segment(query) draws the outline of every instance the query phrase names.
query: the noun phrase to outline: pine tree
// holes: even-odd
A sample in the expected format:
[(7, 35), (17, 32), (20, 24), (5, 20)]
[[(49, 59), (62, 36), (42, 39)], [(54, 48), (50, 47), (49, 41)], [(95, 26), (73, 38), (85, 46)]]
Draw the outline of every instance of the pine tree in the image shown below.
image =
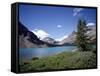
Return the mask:
[(91, 49), (91, 43), (90, 45), (89, 40), (86, 33), (87, 33), (86, 21), (82, 19), (79, 19), (77, 27), (77, 32), (76, 39), (76, 43), (79, 51), (90, 51)]

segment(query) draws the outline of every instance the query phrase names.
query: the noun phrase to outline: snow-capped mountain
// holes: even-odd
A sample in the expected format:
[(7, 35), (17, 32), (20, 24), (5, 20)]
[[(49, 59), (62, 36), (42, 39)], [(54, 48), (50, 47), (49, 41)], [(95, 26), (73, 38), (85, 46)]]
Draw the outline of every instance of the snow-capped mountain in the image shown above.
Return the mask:
[(31, 31), (36, 35), (37, 35), (37, 37), (41, 40), (45, 38), (45, 37), (49, 37), (51, 35), (49, 34), (43, 30), (39, 29), (35, 29)]
[(64, 36), (58, 39), (55, 40), (59, 42), (67, 38), (69, 36), (67, 35)]
[[(18, 23), (18, 27), (19, 41), (19, 47), (22, 48), (32, 48), (36, 47), (34, 48), (39, 47), (50, 47), (55, 45), (52, 45), (39, 39), (36, 34), (32, 32), (20, 22)], [(39, 31), (39, 33), (40, 33), (40, 32)], [(42, 33), (43, 33), (43, 32), (42, 31)]]
[[(58, 39), (54, 39), (50, 37), (50, 34), (49, 34), (43, 30), (40, 30), (36, 29), (32, 31), (41, 41), (51, 44), (56, 45), (63, 45), (70, 44), (74, 44), (76, 39), (76, 31), (73, 31), (70, 35), (66, 35)], [(96, 40), (96, 27), (91, 24), (91, 27), (90, 24), (88, 24), (87, 28), (88, 32), (87, 30), (87, 35), (93, 44)]]
[(46, 37), (41, 40), (50, 44), (55, 44), (56, 41), (52, 38), (48, 37)]

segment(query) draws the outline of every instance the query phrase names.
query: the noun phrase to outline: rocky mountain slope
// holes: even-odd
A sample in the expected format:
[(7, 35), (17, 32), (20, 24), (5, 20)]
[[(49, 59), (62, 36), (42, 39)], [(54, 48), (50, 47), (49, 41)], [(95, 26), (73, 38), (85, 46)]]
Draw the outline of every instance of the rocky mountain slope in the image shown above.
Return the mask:
[(87, 34), (89, 38), (91, 41), (91, 43), (96, 43), (96, 27), (94, 26), (90, 26), (89, 25)]
[(41, 40), (50, 44), (55, 44), (56, 42), (53, 38), (47, 37), (46, 37)]
[(19, 47), (22, 48), (27, 48), (40, 47), (45, 47), (52, 46), (52, 45), (46, 42), (44, 42), (38, 39), (38, 37), (32, 32), (27, 29), (23, 24), (19, 22), (18, 24), (18, 28), (19, 42)]
[[(94, 26), (88, 26), (87, 29), (88, 29), (87, 34), (88, 38), (90, 39), (91, 43), (95, 43), (96, 41), (96, 27)], [(60, 44), (65, 44), (69, 43), (70, 44), (74, 44), (76, 39), (76, 32), (74, 30), (69, 36), (60, 42)]]
[(76, 36), (76, 32), (74, 30), (69, 36), (60, 42), (61, 44), (65, 44), (68, 43), (73, 44), (75, 42)]
[[(41, 40), (32, 32), (27, 29), (23, 24), (19, 22), (18, 27), (19, 42), (19, 47), (22, 48), (26, 48), (41, 47), (46, 47), (55, 46), (70, 45), (75, 43), (76, 37), (76, 32), (74, 31), (67, 37), (65, 38), (61, 41), (57, 41), (54, 39), (49, 37), (45, 37), (45, 38)], [(96, 27), (94, 26), (88, 26), (87, 37), (88, 35), (88, 37), (91, 41), (91, 43), (95, 43), (96, 41)]]

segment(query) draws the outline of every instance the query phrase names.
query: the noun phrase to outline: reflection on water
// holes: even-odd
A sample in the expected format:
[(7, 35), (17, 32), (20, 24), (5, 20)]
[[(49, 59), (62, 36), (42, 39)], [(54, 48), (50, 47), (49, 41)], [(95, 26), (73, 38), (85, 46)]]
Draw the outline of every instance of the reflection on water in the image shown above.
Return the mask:
[(54, 47), (50, 48), (52, 47), (48, 48), (20, 48), (19, 51), (19, 58), (22, 59), (31, 59), (33, 57), (40, 57), (52, 55), (66, 51), (68, 52), (72, 52), (75, 48), (76, 50), (76, 46), (64, 46), (62, 47)]

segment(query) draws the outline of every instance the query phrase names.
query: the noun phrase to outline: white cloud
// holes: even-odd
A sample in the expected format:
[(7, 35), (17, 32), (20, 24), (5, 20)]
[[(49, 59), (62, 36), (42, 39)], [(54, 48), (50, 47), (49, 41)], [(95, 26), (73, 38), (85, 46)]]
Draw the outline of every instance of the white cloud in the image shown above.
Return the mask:
[(73, 16), (77, 16), (83, 9), (84, 8), (74, 8), (73, 11)]
[(63, 26), (61, 25), (57, 25), (58, 28), (61, 28)]
[(61, 41), (69, 36), (66, 36), (68, 35), (64, 36), (58, 39), (55, 40), (57, 41)]
[(92, 26), (96, 24), (94, 23), (90, 22), (92, 23), (87, 23), (87, 26)]
[(43, 30), (35, 29), (31, 31), (36, 35), (37, 35), (38, 38), (42, 39), (51, 35), (49, 34)]

